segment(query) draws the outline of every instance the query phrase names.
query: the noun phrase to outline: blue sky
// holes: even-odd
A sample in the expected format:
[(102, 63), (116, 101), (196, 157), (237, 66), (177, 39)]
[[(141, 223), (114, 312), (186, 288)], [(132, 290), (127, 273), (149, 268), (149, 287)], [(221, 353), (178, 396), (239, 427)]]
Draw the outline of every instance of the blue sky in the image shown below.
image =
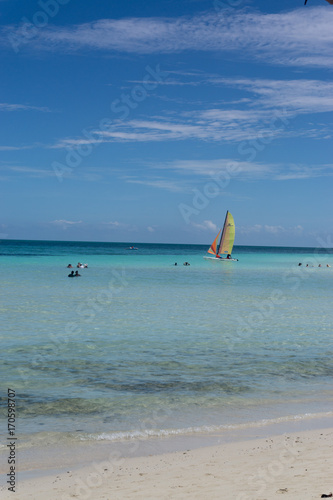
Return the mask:
[(240, 0), (129, 1), (122, 3), (103, 0), (48, 0), (42, 1), (0, 0), (1, 115), (0, 161), (1, 201), (0, 238), (183, 243), (210, 244), (224, 220), (226, 209), (233, 214), (236, 225), (236, 244), (248, 245), (333, 246), (332, 176), (333, 46), (333, 7), (323, 0), (309, 0), (305, 8), (303, 0), (262, 1)]

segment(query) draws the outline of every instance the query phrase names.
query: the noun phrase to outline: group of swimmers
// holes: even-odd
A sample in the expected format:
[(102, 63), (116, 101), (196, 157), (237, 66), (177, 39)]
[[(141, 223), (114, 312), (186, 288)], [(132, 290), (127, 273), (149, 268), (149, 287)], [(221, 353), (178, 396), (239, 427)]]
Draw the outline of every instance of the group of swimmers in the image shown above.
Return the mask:
[(81, 276), (78, 271), (75, 271), (75, 274), (73, 269), (70, 274), (69, 273), (68, 277), (77, 277)]
[[(306, 264), (305, 268), (306, 267), (315, 267), (313, 266), (309, 266), (309, 264)], [(328, 264), (326, 264), (326, 267), (332, 267)], [(298, 266), (302, 266), (302, 263), (299, 263)], [(322, 267), (321, 263), (320, 265), (319, 263), (318, 267)]]
[[(190, 263), (186, 261), (186, 262), (183, 263), (184, 266), (190, 266)], [(174, 265), (175, 266), (177, 266), (178, 265), (176, 261)]]
[[(77, 277), (81, 276), (78, 271), (77, 269), (74, 274), (74, 270), (72, 270), (68, 277)], [(78, 263), (76, 267), (79, 268), (88, 268), (88, 264), (83, 264), (79, 262)], [(68, 264), (67, 268), (72, 268), (74, 267), (70, 264)]]
[[(83, 264), (79, 262), (78, 263), (76, 267), (79, 268), (88, 268), (88, 264)], [(72, 268), (74, 267), (70, 264), (68, 264), (67, 268)]]

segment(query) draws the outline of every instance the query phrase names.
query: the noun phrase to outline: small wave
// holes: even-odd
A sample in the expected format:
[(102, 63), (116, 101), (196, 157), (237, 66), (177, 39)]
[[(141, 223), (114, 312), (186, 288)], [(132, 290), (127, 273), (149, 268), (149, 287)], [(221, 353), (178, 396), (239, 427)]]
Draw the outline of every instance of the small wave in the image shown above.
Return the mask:
[(264, 419), (252, 422), (236, 424), (191, 427), (175, 429), (149, 429), (126, 431), (118, 431), (110, 433), (92, 434), (88, 434), (84, 436), (80, 436), (81, 441), (91, 440), (98, 441), (125, 441), (137, 439), (140, 440), (145, 440), (153, 438), (166, 438), (174, 436), (183, 436), (197, 434), (207, 434), (231, 430), (244, 430), (254, 428), (259, 428), (275, 424), (311, 419), (331, 417), (333, 416), (333, 412), (326, 412), (322, 413), (308, 413), (304, 414), (279, 417), (271, 419)]

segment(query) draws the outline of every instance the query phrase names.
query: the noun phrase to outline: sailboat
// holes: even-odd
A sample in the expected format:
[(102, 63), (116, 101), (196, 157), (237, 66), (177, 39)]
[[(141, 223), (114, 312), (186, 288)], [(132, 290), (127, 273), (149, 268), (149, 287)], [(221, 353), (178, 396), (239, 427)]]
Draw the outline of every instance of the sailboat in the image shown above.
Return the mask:
[(207, 259), (224, 262), (229, 261), (238, 261), (238, 259), (231, 258), (231, 254), (233, 247), (235, 236), (235, 226), (233, 217), (230, 212), (227, 211), (225, 219), (223, 228), (219, 232), (209, 249), (207, 252), (215, 256), (214, 257), (206, 256), (203, 258)]

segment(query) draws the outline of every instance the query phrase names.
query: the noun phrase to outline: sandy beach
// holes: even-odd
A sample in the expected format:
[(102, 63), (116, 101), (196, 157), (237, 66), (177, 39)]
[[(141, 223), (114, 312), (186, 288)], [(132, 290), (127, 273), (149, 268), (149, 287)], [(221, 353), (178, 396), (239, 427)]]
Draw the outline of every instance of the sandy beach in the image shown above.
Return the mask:
[(2, 482), (1, 499), (37, 500), (54, 499), (69, 500), (73, 498), (98, 500), (107, 499), (186, 499), (265, 500), (276, 498), (289, 498), (293, 500), (314, 500), (320, 498), (322, 494), (329, 494), (333, 489), (333, 428), (290, 433), (259, 439), (224, 444), (197, 449), (142, 457), (123, 458), (112, 450), (103, 462), (93, 462), (88, 466), (72, 470), (45, 472), (38, 477), (38, 470), (29, 479), (23, 472), (16, 484), (15, 493), (6, 490)]

